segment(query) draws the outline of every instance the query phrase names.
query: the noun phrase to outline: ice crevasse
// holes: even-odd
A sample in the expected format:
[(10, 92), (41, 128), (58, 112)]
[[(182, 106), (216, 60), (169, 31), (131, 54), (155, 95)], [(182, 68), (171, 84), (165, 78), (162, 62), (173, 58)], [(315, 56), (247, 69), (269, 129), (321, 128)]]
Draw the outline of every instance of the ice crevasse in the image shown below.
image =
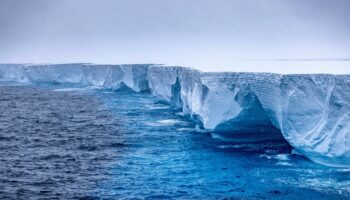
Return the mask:
[(350, 168), (350, 75), (314, 74), (298, 74), (284, 75), (269, 73), (203, 72), (191, 68), (181, 67), (169, 67), (148, 64), (136, 65), (105, 65), (83, 64), (35, 65), (11, 64), (0, 64), (0, 80), (24, 83), (38, 83), (76, 84), (82, 86), (92, 86), (117, 90), (125, 87), (137, 92), (149, 91), (155, 96), (176, 106), (206, 129), (220, 134), (224, 137), (240, 140), (254, 140), (283, 138), (296, 149), (311, 160), (318, 163), (334, 167)]

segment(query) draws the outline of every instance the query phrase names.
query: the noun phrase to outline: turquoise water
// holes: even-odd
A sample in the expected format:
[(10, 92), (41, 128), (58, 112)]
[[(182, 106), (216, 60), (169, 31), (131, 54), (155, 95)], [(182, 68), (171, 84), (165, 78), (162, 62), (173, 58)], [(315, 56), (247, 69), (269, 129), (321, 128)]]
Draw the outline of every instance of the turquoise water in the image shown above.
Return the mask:
[[(297, 154), (292, 154), (292, 148), (283, 140), (239, 143), (223, 141), (212, 136), (210, 132), (199, 130), (196, 125), (178, 110), (146, 93), (139, 94), (128, 91), (117, 92), (78, 88), (59, 89), (55, 86), (36, 88), (25, 86), (13, 86), (9, 87), (0, 87), (2, 110), (8, 110), (1, 115), (1, 149), (2, 159), (0, 191), (0, 197), (8, 198), (15, 197), (24, 199), (36, 197), (70, 199), (277, 199), (350, 199), (350, 171), (327, 168), (316, 164)], [(37, 105), (36, 109), (28, 111), (42, 114), (21, 116), (21, 124), (37, 122), (41, 128), (28, 135), (28, 126), (9, 126), (8, 123), (19, 124), (17, 115), (33, 108), (33, 104)], [(16, 102), (14, 108), (9, 107), (8, 101)], [(34, 151), (38, 156), (24, 154)], [(72, 166), (69, 173), (64, 166)], [(18, 162), (22, 168), (17, 170)], [(29, 96), (31, 104), (27, 104)], [(34, 144), (42, 144), (38, 148)], [(51, 110), (48, 115), (45, 110)], [(8, 117), (16, 113), (15, 117)], [(7, 137), (10, 132), (12, 138)]]

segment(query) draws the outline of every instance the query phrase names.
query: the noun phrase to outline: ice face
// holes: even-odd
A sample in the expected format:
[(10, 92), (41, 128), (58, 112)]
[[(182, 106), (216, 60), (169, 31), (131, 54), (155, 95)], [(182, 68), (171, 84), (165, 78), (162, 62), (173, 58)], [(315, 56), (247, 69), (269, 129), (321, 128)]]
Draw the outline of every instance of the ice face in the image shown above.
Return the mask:
[(349, 104), (350, 100), (349, 96), (350, 76), (342, 75), (337, 76), (327, 75), (288, 75), (283, 78), (284, 87), (281, 87), (283, 92), (283, 102), (281, 121), (282, 132), (287, 140), (300, 151), (305, 155), (316, 162), (333, 166), (338, 166), (349, 167), (350, 160), (350, 117), (349, 112), (350, 106)]
[(30, 66), (26, 66), (25, 69), (30, 82), (37, 83), (45, 82), (48, 83), (54, 82), (57, 83), (68, 83), (85, 85), (86, 81), (81, 64), (62, 64), (60, 65), (50, 65)]
[(0, 76), (2, 80), (26, 83), (63, 83), (78, 84), (84, 86), (95, 86), (108, 89), (121, 89), (126, 87), (136, 92), (140, 92), (150, 90), (153, 95), (176, 106), (205, 128), (229, 138), (236, 140), (255, 140), (283, 138), (301, 153), (317, 163), (337, 167), (350, 167), (350, 75), (327, 75), (323, 74), (305, 75), (283, 75), (268, 73), (222, 73), (218, 72), (204, 73), (194, 69), (181, 67), (167, 67), (151, 65), (103, 65), (81, 64), (63, 64), (61, 65), (0, 65)]
[(28, 77), (26, 73), (26, 71), (23, 65), (17, 64), (0, 64), (0, 78), (4, 81), (12, 81), (22, 83), (29, 83)]
[[(250, 140), (283, 137), (296, 149), (315, 162), (334, 167), (350, 167), (350, 94), (350, 76), (344, 75), (282, 75), (267, 73), (202, 73), (192, 69), (172, 67), (168, 68), (156, 67), (150, 67), (149, 80), (152, 94), (183, 108), (184, 112), (199, 120), (205, 129), (211, 129), (229, 137)], [(178, 91), (172, 88), (180, 88), (180, 101), (178, 97)]]
[(0, 67), (0, 78), (3, 80), (20, 82), (25, 83), (62, 83), (75, 84), (83, 86), (94, 86), (109, 89), (120, 89), (126, 86), (127, 87), (137, 92), (145, 91), (149, 89), (148, 87), (147, 74), (149, 65), (103, 65), (81, 64), (68, 64), (46, 65), (24, 65), (2, 64)]
[(97, 67), (93, 65), (87, 65), (82, 68), (88, 85), (91, 85), (99, 87), (104, 87), (106, 83), (107, 77), (110, 72), (110, 70), (111, 66), (107, 65), (101, 65), (98, 67)]

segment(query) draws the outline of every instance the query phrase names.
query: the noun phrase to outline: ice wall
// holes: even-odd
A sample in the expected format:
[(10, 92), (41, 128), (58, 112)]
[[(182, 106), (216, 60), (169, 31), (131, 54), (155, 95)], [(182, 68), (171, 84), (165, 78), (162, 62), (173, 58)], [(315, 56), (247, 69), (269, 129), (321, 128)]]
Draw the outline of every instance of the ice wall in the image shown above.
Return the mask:
[(60, 65), (0, 65), (0, 79), (24, 83), (63, 83), (76, 84), (84, 86), (93, 86), (110, 89), (120, 89), (126, 87), (138, 92), (150, 90), (153, 95), (182, 109), (185, 114), (190, 116), (204, 128), (237, 140), (254, 140), (284, 138), (297, 150), (315, 162), (334, 167), (350, 167), (350, 76), (346, 75), (315, 74), (309, 75), (283, 75), (268, 73), (226, 73), (222, 72), (204, 73), (194, 69), (181, 67), (167, 67), (152, 65), (103, 65), (81, 64), (64, 64)]
[[(193, 69), (174, 67), (165, 68), (161, 66), (150, 66), (148, 78), (150, 87), (153, 94), (178, 106), (182, 106), (185, 113), (200, 121), (204, 128), (219, 131), (224, 135), (234, 138), (253, 138), (257, 139), (278, 138), (280, 132), (292, 146), (315, 162), (334, 167), (350, 167), (350, 76), (344, 75), (315, 74), (311, 75), (283, 75), (267, 73), (202, 73)], [(177, 90), (172, 89), (180, 88), (180, 100)]]
[(147, 78), (148, 69), (149, 65), (146, 64), (142, 65), (104, 65), (82, 64), (68, 64), (46, 65), (28, 65), (6, 64), (0, 64), (0, 79), (8, 81), (13, 81), (23, 83), (47, 83), (70, 84), (74, 84), (82, 86), (94, 86), (103, 88), (116, 90), (125, 87), (125, 86), (137, 92), (149, 90)]

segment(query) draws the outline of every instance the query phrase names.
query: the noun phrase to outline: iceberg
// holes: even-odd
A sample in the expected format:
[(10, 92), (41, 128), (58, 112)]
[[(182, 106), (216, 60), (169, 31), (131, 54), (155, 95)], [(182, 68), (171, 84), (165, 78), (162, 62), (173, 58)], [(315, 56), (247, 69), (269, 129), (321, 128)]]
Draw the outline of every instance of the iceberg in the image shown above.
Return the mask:
[(95, 86), (101, 88), (116, 90), (126, 88), (139, 92), (149, 91), (155, 96), (181, 109), (184, 114), (189, 116), (203, 128), (215, 132), (223, 137), (239, 141), (244, 141), (272, 139), (284, 139), (299, 152), (314, 162), (333, 167), (350, 167), (350, 75), (314, 74), (286, 74), (243, 72), (202, 72), (195, 69), (183, 67), (170, 67), (149, 64), (139, 65), (105, 65), (83, 64), (33, 65), (9, 64), (0, 64), (0, 80), (5, 81), (11, 81), (23, 83), (44, 83), (75, 84), (83, 86)]
[(149, 65), (145, 64), (133, 65), (103, 65), (81, 64), (66, 64), (44, 65), (30, 65), (8, 64), (0, 64), (0, 78), (3, 80), (24, 83), (39, 83), (73, 84), (83, 86), (94, 86), (109, 89), (117, 90), (126, 87), (131, 89), (136, 92), (140, 92), (148, 90), (148, 83), (147, 79), (148, 67)]

